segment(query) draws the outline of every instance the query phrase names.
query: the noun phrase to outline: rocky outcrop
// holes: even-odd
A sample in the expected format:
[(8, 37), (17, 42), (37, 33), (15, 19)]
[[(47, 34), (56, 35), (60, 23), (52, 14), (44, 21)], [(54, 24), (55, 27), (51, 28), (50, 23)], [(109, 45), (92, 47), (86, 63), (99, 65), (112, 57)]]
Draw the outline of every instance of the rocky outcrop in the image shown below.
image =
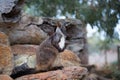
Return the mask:
[(10, 49), (8, 38), (7, 35), (6, 35), (2, 32), (0, 32), (0, 72), (1, 74), (5, 74), (10, 75), (12, 71), (13, 67), (13, 55), (11, 51), (11, 47)]
[(61, 70), (51, 71), (46, 72), (42, 73), (35, 74), (23, 76), (19, 78), (15, 79), (16, 80), (35, 80), (33, 79), (38, 80), (69, 80), (78, 79), (82, 79), (83, 76), (87, 74), (87, 69), (86, 68), (73, 66), (74, 67), (67, 67)]
[[(12, 47), (12, 52), (14, 55), (14, 67), (19, 66), (25, 63), (27, 63), (28, 68), (35, 68), (36, 62), (36, 58), (35, 53), (36, 55), (36, 50), (39, 44), (49, 35), (53, 34), (58, 24), (56, 23), (60, 22), (66, 28), (67, 46), (67, 50), (66, 50), (62, 53), (59, 54), (56, 59), (54, 63), (53, 61), (53, 67), (57, 67), (62, 66), (66, 67), (66, 68), (70, 66), (80, 66), (80, 63), (85, 64), (89, 63), (88, 62), (87, 51), (86, 43), (87, 45), (86, 37), (86, 33), (85, 28), (80, 20), (74, 19), (61, 19), (45, 18), (33, 17), (25, 14), (21, 14), (21, 9), (24, 2), (24, 0), (12, 0), (8, 1), (8, 3), (11, 2), (11, 4), (9, 5), (5, 5), (3, 6), (4, 8), (0, 8), (0, 9), (2, 12), (0, 15), (0, 31), (6, 33), (10, 41), (7, 41), (0, 40), (1, 43), (5, 43), (4, 44), (4, 47), (3, 44), (0, 44), (0, 50), (1, 48), (0, 54), (0, 58), (2, 55), (1, 62), (1, 64), (2, 68), (0, 68), (1, 72), (2, 73), (6, 71), (1, 71), (4, 70), (3, 67), (6, 69), (10, 69), (9, 68), (5, 68), (9, 65), (5, 66), (7, 62), (8, 65), (9, 63), (10, 62), (12, 57), (11, 53), (11, 49)], [(5, 11), (6, 6), (10, 6), (9, 10)], [(0, 2), (0, 6), (4, 2), (6, 1), (2, 0), (2, 2), (1, 4)], [(9, 42), (10, 42), (10, 46), (5, 46), (5, 45), (9, 45)], [(9, 73), (9, 74), (11, 73), (7, 70)], [(3, 57), (3, 56), (5, 56), (7, 57)], [(7, 53), (5, 54), (2, 53)], [(66, 24), (67, 22), (67, 26)], [(11, 62), (10, 64), (12, 64)], [(4, 10), (1, 10), (2, 9)]]
[[(11, 23), (2, 23), (0, 26), (0, 31), (3, 31), (4, 32), (9, 36), (10, 44), (14, 45), (15, 44), (39, 44), (48, 36), (46, 35), (50, 35), (53, 34), (55, 29), (58, 24), (56, 23), (60, 22), (64, 27), (65, 25), (66, 30), (67, 42), (68, 42), (67, 49), (71, 50), (72, 51), (78, 55), (81, 60), (82, 65), (83, 64), (87, 64), (88, 63), (87, 48), (86, 31), (86, 30), (81, 21), (76, 19), (61, 19), (45, 18), (34, 17), (24, 14), (22, 14), (21, 19), (20, 18), (19, 23), (9, 24)], [(82, 57), (84, 56), (85, 58)], [(66, 24), (67, 22), (67, 26)]]
[[(46, 37), (47, 36), (46, 33), (50, 35), (50, 34), (54, 33), (54, 31), (56, 27), (57, 22), (61, 22), (62, 24), (67, 23), (69, 23), (69, 25), (63, 25), (66, 27), (67, 35), (67, 39), (69, 43), (67, 47), (67, 49), (71, 50), (78, 55), (81, 60), (82, 65), (83, 64), (87, 64), (88, 62), (87, 49), (86, 32), (85, 27), (80, 20), (74, 19), (62, 19), (44, 18), (34, 17), (27, 15), (23, 13), (21, 15), (21, 10), (25, 0), (1, 0), (0, 4), (2, 7), (0, 9), (0, 31), (4, 32), (9, 36), (10, 44), (14, 45), (15, 44), (40, 44)], [(85, 58), (82, 57), (84, 56)]]
[(42, 18), (34, 17), (32, 17), (28, 15), (23, 14), (19, 22), (19, 23), (12, 24), (4, 23), (0, 25), (0, 31), (4, 32), (5, 33), (9, 36), (10, 44), (13, 44), (11, 45), (16, 44), (40, 44), (47, 36), (48, 35), (35, 25), (28, 25), (31, 23), (38, 24), (42, 24), (43, 20), (42, 22)]

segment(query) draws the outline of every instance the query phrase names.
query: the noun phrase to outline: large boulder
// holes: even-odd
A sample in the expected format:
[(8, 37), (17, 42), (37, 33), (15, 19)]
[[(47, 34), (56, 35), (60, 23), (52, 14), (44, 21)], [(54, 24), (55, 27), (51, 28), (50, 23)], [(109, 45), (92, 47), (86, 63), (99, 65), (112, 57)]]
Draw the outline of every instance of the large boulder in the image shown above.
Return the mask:
[(86, 68), (73, 66), (74, 67), (67, 67), (61, 70), (51, 71), (46, 72), (42, 73), (35, 74), (23, 76), (16, 79), (14, 80), (35, 80), (33, 79), (38, 80), (81, 80), (83, 76), (85, 76), (87, 73), (87, 69)]
[(58, 55), (52, 66), (54, 67), (58, 67), (62, 66), (65, 67), (76, 66), (80, 66), (81, 62), (81, 61), (77, 55), (71, 51), (70, 50), (66, 50), (62, 52), (58, 54)]
[(45, 39), (47, 35), (41, 30), (37, 27), (33, 25), (30, 26), (23, 30), (15, 30), (15, 29), (11, 31), (8, 35), (9, 35), (10, 43), (13, 44), (39, 44)]
[(11, 48), (10, 48), (8, 39), (7, 35), (6, 35), (2, 32), (0, 32), (0, 72), (1, 74), (5, 74), (10, 75), (12, 71), (13, 67), (13, 54), (11, 52)]

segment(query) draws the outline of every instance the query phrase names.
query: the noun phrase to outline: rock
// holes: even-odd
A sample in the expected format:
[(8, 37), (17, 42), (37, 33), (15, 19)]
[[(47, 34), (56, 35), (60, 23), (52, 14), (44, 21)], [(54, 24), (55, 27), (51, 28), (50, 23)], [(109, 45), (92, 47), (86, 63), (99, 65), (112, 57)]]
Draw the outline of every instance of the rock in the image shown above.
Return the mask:
[(6, 75), (0, 75), (0, 80), (13, 80), (10, 76)]
[(28, 63), (26, 64), (30, 67), (28, 68), (35, 68), (36, 62), (36, 51), (39, 46), (37, 45), (29, 45), (25, 44), (27, 45), (15, 45), (10, 48), (12, 48), (12, 52), (14, 55), (14, 64), (15, 66), (19, 66), (25, 63)]
[(8, 36), (2, 32), (0, 32), (0, 44), (7, 45), (9, 45)]
[(9, 35), (10, 43), (13, 44), (40, 44), (47, 36), (44, 32), (34, 25), (32, 25), (28, 27), (23, 30), (19, 29), (16, 29), (15, 31), (15, 29), (11, 31), (8, 35)]
[(113, 79), (109, 79), (100, 75), (93, 73), (89, 73), (89, 74), (84, 76), (82, 80), (115, 80)]
[[(0, 6), (3, 6), (0, 8), (0, 12), (3, 14), (0, 14), (2, 16), (2, 20), (4, 24), (5, 22), (8, 23), (15, 23), (19, 21), (21, 17), (21, 12), (24, 2), (24, 0), (1, 0), (0, 2)], [(1, 21), (0, 20), (0, 22), (1, 22)]]
[(6, 35), (2, 32), (0, 32), (0, 73), (10, 75), (12, 71), (13, 67), (13, 61), (12, 57), (13, 59), (13, 54), (11, 52), (11, 48), (10, 48), (8, 39), (7, 35)]
[(21, 66), (22, 64), (27, 63), (28, 67), (31, 68), (35, 68), (36, 62), (36, 56), (34, 55), (29, 55), (23, 54), (25, 55), (20, 55), (14, 56), (14, 60), (15, 68), (17, 66)]
[(14, 1), (16, 0), (1, 0), (0, 4), (1, 8), (0, 6), (0, 12), (3, 13), (9, 13), (15, 5)]
[(95, 74), (90, 74), (86, 75), (83, 79), (84, 80), (98, 80), (98, 76)]
[(19, 44), (11, 46), (12, 52), (14, 55), (22, 55), (22, 54), (35, 55), (36, 53), (36, 51), (39, 46), (40, 45), (32, 45), (26, 44), (22, 45)]
[(65, 50), (64, 52), (59, 53), (55, 61), (52, 66), (55, 67), (59, 67), (61, 66), (65, 67), (76, 66), (80, 66), (80, 59), (79, 58), (76, 54), (69, 50)]
[[(24, 28), (24, 27), (29, 27), (30, 25), (35, 25), (36, 26), (36, 25), (39, 25), (43, 23), (43, 19), (40, 17), (31, 16), (32, 15), (26, 14), (26, 13), (22, 13), (22, 17), (21, 20), (19, 21), (19, 30), (21, 26), (21, 28)], [(35, 24), (37, 24), (35, 25)]]
[(19, 23), (10, 23), (4, 24), (6, 23), (0, 23), (0, 31), (4, 32), (5, 33), (9, 36), (10, 44), (13, 44), (11, 45), (16, 44), (40, 44), (47, 36), (48, 35), (35, 25), (32, 25), (32, 23), (35, 24), (42, 24), (43, 21), (42, 18), (37, 17), (33, 17), (26, 14), (23, 14), (20, 20), (19, 19)]
[(74, 67), (67, 67), (61, 70), (51, 71), (41, 73), (28, 75), (20, 77), (14, 80), (35, 80), (33, 79), (38, 80), (67, 80), (80, 79), (85, 75), (87, 74), (87, 69), (86, 68), (73, 66)]

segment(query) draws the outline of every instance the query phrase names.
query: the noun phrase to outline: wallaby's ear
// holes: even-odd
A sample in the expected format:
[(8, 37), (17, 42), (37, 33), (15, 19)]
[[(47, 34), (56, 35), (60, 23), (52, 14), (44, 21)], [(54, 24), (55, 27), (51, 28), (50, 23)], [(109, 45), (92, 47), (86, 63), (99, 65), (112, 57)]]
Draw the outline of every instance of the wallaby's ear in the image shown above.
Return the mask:
[(56, 27), (57, 25), (56, 31), (54, 32), (59, 32), (61, 34), (65, 36), (67, 35), (66, 30), (66, 23), (63, 24), (62, 22), (57, 22)]
[(55, 33), (57, 33), (63, 35), (63, 33), (59, 27), (57, 27)]

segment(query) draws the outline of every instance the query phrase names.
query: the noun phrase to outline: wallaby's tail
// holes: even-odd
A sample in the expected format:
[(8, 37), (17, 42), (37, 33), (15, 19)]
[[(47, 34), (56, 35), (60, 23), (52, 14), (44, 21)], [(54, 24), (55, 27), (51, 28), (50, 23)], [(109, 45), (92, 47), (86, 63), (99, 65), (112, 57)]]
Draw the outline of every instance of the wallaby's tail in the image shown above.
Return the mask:
[(12, 72), (12, 74), (10, 75), (14, 80), (16, 78), (24, 75), (31, 74), (35, 73), (35, 69), (33, 68), (29, 68), (29, 66), (25, 63), (20, 66), (15, 67)]
[(37, 72), (35, 68), (29, 68), (29, 66), (25, 63), (21, 65), (14, 68), (11, 75), (10, 76), (14, 79), (25, 75), (38, 73), (41, 72), (51, 71), (60, 69), (64, 68), (62, 67), (64, 66), (54, 67), (49, 70), (38, 70)]

